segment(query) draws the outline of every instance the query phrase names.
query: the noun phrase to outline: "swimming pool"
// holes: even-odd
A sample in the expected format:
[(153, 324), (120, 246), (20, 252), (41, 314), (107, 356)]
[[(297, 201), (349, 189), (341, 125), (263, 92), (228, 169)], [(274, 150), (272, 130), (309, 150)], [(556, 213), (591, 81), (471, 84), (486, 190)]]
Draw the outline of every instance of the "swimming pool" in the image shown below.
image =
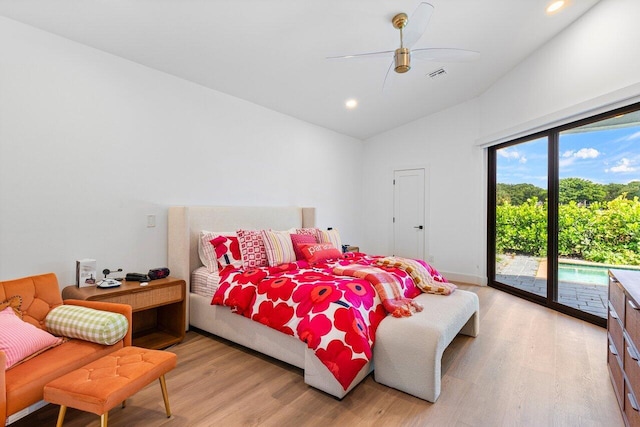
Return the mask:
[(563, 281), (587, 284), (604, 285), (608, 285), (608, 271), (609, 267), (559, 263), (558, 268), (558, 280)]

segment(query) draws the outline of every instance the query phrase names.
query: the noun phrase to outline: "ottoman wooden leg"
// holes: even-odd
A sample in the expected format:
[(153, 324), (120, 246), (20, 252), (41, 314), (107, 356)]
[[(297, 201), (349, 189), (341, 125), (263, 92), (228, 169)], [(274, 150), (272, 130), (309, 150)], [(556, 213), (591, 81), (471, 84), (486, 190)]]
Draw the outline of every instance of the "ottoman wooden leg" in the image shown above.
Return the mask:
[(101, 418), (101, 427), (107, 427), (108, 421), (108, 411), (104, 413), (100, 416)]
[(67, 407), (65, 405), (61, 405), (59, 411), (58, 419), (57, 420), (56, 427), (62, 427), (64, 418), (65, 416)]
[(166, 385), (165, 376), (161, 375), (159, 379), (159, 380), (161, 387), (163, 397), (167, 416), (167, 418), (171, 417), (171, 413), (167, 390)]

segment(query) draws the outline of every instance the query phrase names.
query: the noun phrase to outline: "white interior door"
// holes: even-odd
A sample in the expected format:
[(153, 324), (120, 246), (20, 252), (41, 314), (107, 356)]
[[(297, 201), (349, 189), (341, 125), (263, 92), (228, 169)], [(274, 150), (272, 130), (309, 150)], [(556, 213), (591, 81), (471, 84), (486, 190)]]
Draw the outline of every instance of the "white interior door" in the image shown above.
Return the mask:
[(425, 169), (410, 169), (408, 170), (394, 170), (394, 244), (393, 255), (401, 257), (419, 259), (424, 259), (425, 235), (424, 211), (425, 207)]

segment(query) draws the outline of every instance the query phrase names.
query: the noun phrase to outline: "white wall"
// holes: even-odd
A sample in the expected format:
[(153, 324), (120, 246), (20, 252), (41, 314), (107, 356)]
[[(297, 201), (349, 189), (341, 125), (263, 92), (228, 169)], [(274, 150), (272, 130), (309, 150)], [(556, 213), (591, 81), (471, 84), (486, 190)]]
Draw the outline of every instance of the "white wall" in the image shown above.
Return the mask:
[(430, 172), (427, 194), (428, 223), (426, 252), (434, 257), (434, 266), (451, 279), (477, 283), (486, 283), (486, 152), (476, 146), (479, 140), (487, 141), (489, 135), (507, 135), (554, 116), (554, 120), (577, 112), (576, 106), (594, 108), (600, 100), (628, 99), (638, 93), (629, 93), (640, 88), (640, 55), (636, 54), (640, 31), (636, 18), (640, 15), (640, 3), (636, 0), (603, 0), (566, 30), (504, 76), (478, 99), (432, 115), (367, 140), (365, 145), (363, 223), (365, 240), (361, 245), (365, 251), (388, 253), (392, 239), (391, 221), (393, 200), (390, 171), (410, 165), (428, 165)]
[(486, 183), (484, 168), (484, 151), (472, 143), (477, 137), (479, 109), (477, 100), (473, 100), (367, 140), (365, 149), (363, 221), (365, 231), (361, 249), (372, 254), (392, 254), (393, 218), (393, 170), (420, 167), (426, 168), (426, 219), (425, 228), (426, 246), (425, 250), (426, 260), (433, 256), (433, 265), (451, 280), (459, 280), (471, 283), (481, 283), (479, 278), (485, 269), (485, 238), (486, 210), (484, 206)]
[[(167, 206), (184, 204), (221, 205), (292, 205), (317, 207), (317, 225), (339, 227), (345, 241), (359, 242), (359, 202), (352, 197), (361, 190), (361, 142), (226, 95), (0, 17), (0, 281), (50, 271), (57, 273), (62, 288), (75, 280), (75, 259), (88, 257), (98, 259), (98, 270), (121, 267), (126, 271), (146, 272), (150, 268), (166, 265)], [(156, 215), (156, 228), (146, 228), (148, 214)]]
[(481, 96), (481, 136), (493, 135), (500, 136), (525, 129), (532, 124), (540, 124), (540, 117), (549, 120), (561, 120), (563, 116), (599, 107), (600, 99), (606, 98), (608, 102), (614, 101), (606, 95), (614, 93), (617, 98), (626, 98), (632, 95), (640, 95), (640, 57), (638, 53), (640, 2), (636, 0), (602, 0), (571, 26), (512, 70)]

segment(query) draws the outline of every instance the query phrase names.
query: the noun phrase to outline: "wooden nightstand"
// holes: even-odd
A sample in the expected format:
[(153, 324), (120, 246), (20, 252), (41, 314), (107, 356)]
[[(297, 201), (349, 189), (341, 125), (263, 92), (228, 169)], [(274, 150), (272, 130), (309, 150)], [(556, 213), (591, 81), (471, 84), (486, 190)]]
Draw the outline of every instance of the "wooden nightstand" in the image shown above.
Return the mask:
[(360, 252), (360, 250), (358, 246), (352, 246), (350, 245), (345, 248), (345, 252)]
[(72, 299), (105, 301), (128, 304), (132, 306), (133, 312), (133, 345), (153, 349), (161, 349), (180, 342), (185, 338), (185, 299), (186, 285), (184, 280), (169, 278), (150, 281), (147, 286), (140, 286), (140, 282), (131, 282), (123, 281), (121, 287), (107, 288), (67, 286), (63, 289), (62, 294), (63, 299)]

